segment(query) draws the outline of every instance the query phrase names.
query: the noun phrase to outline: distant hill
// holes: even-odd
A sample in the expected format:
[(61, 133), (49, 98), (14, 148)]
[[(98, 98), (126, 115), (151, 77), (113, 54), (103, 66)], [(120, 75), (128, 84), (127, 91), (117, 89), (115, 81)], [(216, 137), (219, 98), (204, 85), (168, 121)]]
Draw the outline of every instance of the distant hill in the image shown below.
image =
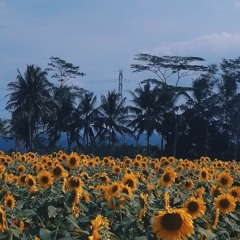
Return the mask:
[[(15, 141), (13, 140), (8, 140), (0, 139), (0, 150), (3, 150), (4, 152), (15, 151)], [(124, 138), (120, 136), (119, 135), (119, 139), (123, 144), (123, 142), (129, 144), (137, 144), (136, 140), (131, 136), (127, 135)], [(160, 145), (160, 136), (157, 134), (153, 134), (151, 138), (150, 139), (150, 145)], [(68, 146), (67, 145), (67, 141), (65, 135), (63, 135), (57, 143), (57, 145), (64, 147)], [(138, 142), (139, 145), (146, 145), (146, 135), (143, 134), (139, 139)], [(24, 149), (23, 150), (24, 152)]]
[(16, 149), (15, 148), (15, 141), (13, 140), (8, 140), (0, 139), (0, 150), (3, 150), (4, 152), (8, 152), (8, 151)]

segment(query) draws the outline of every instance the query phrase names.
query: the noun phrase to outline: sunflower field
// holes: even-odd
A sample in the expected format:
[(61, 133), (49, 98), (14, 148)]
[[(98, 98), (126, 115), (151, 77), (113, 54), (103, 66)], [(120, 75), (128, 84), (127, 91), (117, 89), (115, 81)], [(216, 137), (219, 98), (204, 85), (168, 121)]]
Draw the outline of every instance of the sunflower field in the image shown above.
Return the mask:
[(167, 240), (190, 239), (223, 239), (240, 239), (240, 178), (240, 166), (238, 162), (232, 161), (224, 161), (203, 156), (196, 160), (178, 159), (171, 156), (165, 157), (153, 158), (137, 154), (134, 159), (126, 156), (122, 159), (107, 156), (102, 158), (73, 152), (69, 154), (60, 151), (47, 155), (39, 155), (33, 151), (23, 154), (16, 152), (9, 155), (0, 150), (0, 239), (26, 239), (57, 240), (86, 239), (93, 240), (104, 239), (115, 240), (128, 239), (136, 240), (159, 239)]

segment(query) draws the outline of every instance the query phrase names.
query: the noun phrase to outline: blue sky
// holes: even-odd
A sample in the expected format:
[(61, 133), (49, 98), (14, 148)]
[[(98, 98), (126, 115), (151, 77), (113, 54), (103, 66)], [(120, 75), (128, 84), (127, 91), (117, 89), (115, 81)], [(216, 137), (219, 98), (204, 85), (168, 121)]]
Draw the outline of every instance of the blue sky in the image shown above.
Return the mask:
[(123, 95), (129, 89), (135, 89), (140, 81), (144, 78), (142, 74), (132, 73), (130, 67), (136, 54), (143, 53), (148, 53), (161, 56), (165, 55), (196, 56), (206, 58), (206, 64), (220, 62), (222, 58), (235, 58), (240, 56), (240, 0), (204, 0), (198, 1), (188, 0), (70, 0), (0, 0), (0, 117), (10, 117), (4, 109), (8, 98), (3, 97), (8, 93), (7, 84), (16, 79), (17, 67), (23, 74), (27, 64), (35, 64), (45, 69), (51, 56), (59, 57), (78, 66), (87, 75), (72, 82), (72, 84), (78, 85), (94, 92), (98, 95), (105, 94), (109, 90), (118, 89), (118, 71), (123, 68)]

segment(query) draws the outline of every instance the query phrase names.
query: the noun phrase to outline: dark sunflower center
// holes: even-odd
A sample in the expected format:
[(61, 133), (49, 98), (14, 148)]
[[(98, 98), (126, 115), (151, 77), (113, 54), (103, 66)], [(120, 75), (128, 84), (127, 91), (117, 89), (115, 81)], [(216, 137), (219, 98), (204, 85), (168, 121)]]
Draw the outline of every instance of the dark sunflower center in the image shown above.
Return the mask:
[(84, 174), (83, 176), (85, 180), (88, 180), (89, 176), (88, 178), (88, 175)]
[(8, 199), (10, 200), (7, 200), (7, 205), (10, 209), (11, 208), (13, 203), (12, 200)]
[(228, 179), (224, 177), (222, 177), (220, 181), (223, 185), (226, 185), (228, 183)]
[(28, 180), (28, 185), (31, 186), (35, 185), (34, 184), (33, 180), (31, 179)]
[(185, 184), (186, 187), (190, 187), (191, 186), (191, 182), (190, 181), (186, 181)]
[(232, 191), (231, 194), (233, 197), (237, 198), (238, 195), (236, 191)]
[(171, 231), (179, 230), (181, 227), (183, 223), (182, 217), (177, 213), (169, 213), (165, 214), (162, 218), (162, 221), (161, 222), (163, 227), (168, 230)]
[(115, 172), (117, 173), (120, 172), (120, 168), (115, 168)]
[(79, 187), (79, 182), (77, 180), (73, 179), (71, 179), (70, 185), (73, 187)]
[(227, 209), (230, 205), (230, 204), (229, 200), (225, 199), (223, 199), (220, 201), (220, 205), (222, 209), (223, 208)]
[(114, 186), (112, 189), (113, 194), (114, 193), (117, 192), (118, 188), (118, 186)]
[(205, 171), (203, 171), (202, 173), (201, 171), (201, 176), (204, 178), (206, 178), (207, 175)]
[(129, 178), (126, 182), (126, 185), (130, 186), (128, 187), (133, 187), (134, 186), (134, 182), (130, 179)]
[(169, 173), (165, 173), (167, 174), (164, 174), (163, 178), (164, 182), (168, 182), (172, 179), (171, 178)]
[(188, 208), (189, 212), (193, 212), (191, 213), (197, 212), (199, 208), (199, 204), (196, 202), (191, 202), (188, 204)]
[(21, 176), (21, 182), (25, 183), (26, 176), (24, 175), (25, 176)]
[(107, 178), (104, 176), (103, 176), (99, 178), (103, 181), (107, 181)]
[(69, 162), (70, 162), (71, 165), (75, 165), (76, 163), (76, 159), (74, 158), (70, 158)]
[(129, 192), (127, 188), (123, 188), (122, 191), (124, 194), (128, 195), (129, 193)]
[(42, 179), (41, 179), (43, 183), (48, 183), (49, 182), (49, 178), (47, 176), (43, 176)]
[(58, 176), (62, 174), (62, 169), (60, 167), (56, 167), (53, 169), (53, 173)]

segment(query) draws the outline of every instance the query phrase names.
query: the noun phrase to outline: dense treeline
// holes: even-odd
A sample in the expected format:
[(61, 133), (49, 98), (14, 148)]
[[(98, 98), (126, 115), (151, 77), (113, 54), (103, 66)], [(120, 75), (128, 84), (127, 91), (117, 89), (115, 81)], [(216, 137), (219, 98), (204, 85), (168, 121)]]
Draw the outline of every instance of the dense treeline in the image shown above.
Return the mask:
[[(173, 155), (177, 157), (195, 158), (204, 155), (214, 158), (239, 160), (240, 116), (240, 96), (239, 92), (240, 76), (240, 58), (234, 59), (223, 59), (219, 65), (211, 65), (205, 66), (201, 64), (205, 59), (194, 57), (164, 56), (160, 57), (147, 54), (138, 54), (134, 60), (138, 63), (130, 65), (134, 72), (144, 72), (149, 73), (149, 79), (140, 79), (140, 85), (133, 91), (129, 91), (129, 99), (123, 98), (117, 91), (108, 91), (107, 95), (102, 95), (99, 102), (94, 92), (74, 86), (69, 86), (68, 81), (73, 78), (86, 75), (78, 67), (57, 57), (51, 57), (47, 68), (43, 71), (39, 66), (29, 65), (23, 75), (19, 70), (16, 80), (8, 84), (9, 99), (5, 108), (11, 112), (11, 120), (0, 119), (0, 133), (2, 137), (12, 137), (17, 143), (24, 143), (28, 150), (46, 151), (50, 152), (56, 149), (56, 143), (62, 135), (66, 133), (69, 151), (76, 149), (89, 153), (92, 149), (102, 146), (106, 146), (113, 151), (119, 141), (119, 136), (133, 135), (138, 139), (143, 133), (146, 137), (146, 153), (151, 155), (150, 137), (154, 134), (159, 134), (161, 140), (157, 154), (162, 155)], [(60, 84), (54, 84), (46, 77), (51, 74), (55, 78), (59, 80)], [(192, 85), (186, 87), (186, 82), (191, 79)]]

